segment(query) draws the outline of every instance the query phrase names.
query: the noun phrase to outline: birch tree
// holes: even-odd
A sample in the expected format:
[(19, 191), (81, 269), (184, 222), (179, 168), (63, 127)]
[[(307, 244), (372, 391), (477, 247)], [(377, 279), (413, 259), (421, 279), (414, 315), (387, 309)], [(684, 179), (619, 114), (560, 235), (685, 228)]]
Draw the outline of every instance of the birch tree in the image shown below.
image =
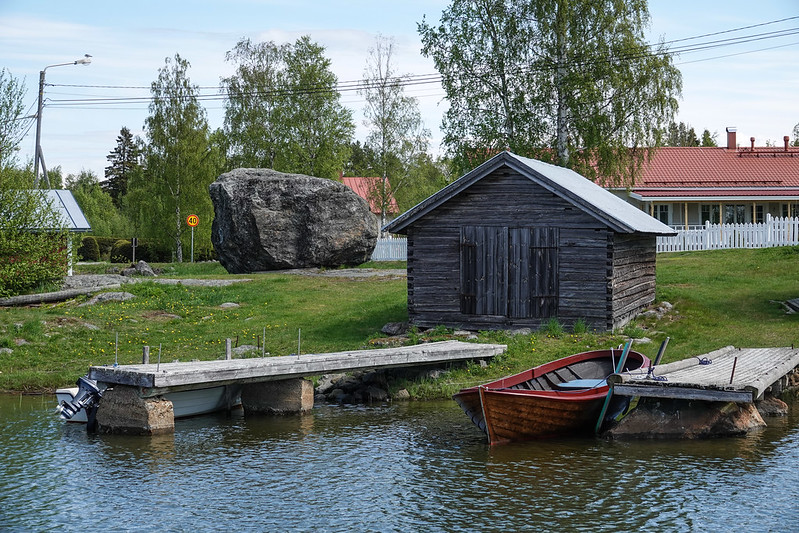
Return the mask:
[(0, 172), (16, 163), (16, 152), (24, 135), (26, 125), (23, 119), (24, 106), (23, 102), (26, 90), (23, 82), (13, 77), (7, 69), (3, 68), (0, 71)]
[(376, 182), (370, 194), (381, 210), (383, 225), (386, 221), (386, 215), (391, 205), (392, 192), (397, 193), (412, 181), (411, 169), (415, 160), (427, 151), (430, 133), (424, 126), (416, 99), (405, 95), (404, 87), (409, 75), (398, 75), (394, 62), (396, 44), (393, 39), (378, 34), (374, 46), (370, 49), (364, 73), (363, 89), (359, 91), (365, 98), (364, 123), (370, 130), (365, 144), (376, 156), (380, 180)]
[(265, 167), (284, 172), (293, 172), (334, 179), (349, 157), (349, 146), (354, 130), (351, 111), (342, 105), (337, 87), (337, 78), (331, 69), (331, 61), (325, 55), (325, 49), (304, 35), (292, 44), (256, 43), (244, 38), (225, 57), (237, 67), (233, 75), (222, 80), (222, 88), (228, 95), (226, 106), (224, 131), (228, 145), (228, 167)]
[(657, 144), (657, 133), (675, 117), (681, 89), (681, 77), (663, 43), (648, 45), (643, 34), (650, 20), (646, 0), (454, 0), (442, 14), (438, 27), (423, 21), (418, 25), (425, 55), (432, 58), (440, 73), (450, 106), (443, 119), (444, 145), (461, 171), (468, 170), (505, 148), (521, 155), (535, 157), (577, 170), (592, 179), (599, 175), (628, 184), (638, 172), (649, 147)]
[(138, 212), (146, 212), (143, 230), (147, 236), (162, 241), (171, 241), (177, 262), (183, 262), (183, 233), (189, 231), (184, 219), (190, 214), (196, 214), (207, 223), (199, 227), (200, 235), (195, 237), (208, 241), (205, 245), (210, 245), (210, 225), (213, 209), (207, 187), (217, 176), (216, 158), (209, 139), (210, 134), (205, 111), (198, 102), (198, 88), (190, 82), (188, 75), (189, 62), (176, 54), (174, 58), (166, 58), (164, 67), (159, 70), (158, 79), (151, 84), (152, 99), (145, 122), (146, 146), (146, 167), (140, 180), (135, 181)]

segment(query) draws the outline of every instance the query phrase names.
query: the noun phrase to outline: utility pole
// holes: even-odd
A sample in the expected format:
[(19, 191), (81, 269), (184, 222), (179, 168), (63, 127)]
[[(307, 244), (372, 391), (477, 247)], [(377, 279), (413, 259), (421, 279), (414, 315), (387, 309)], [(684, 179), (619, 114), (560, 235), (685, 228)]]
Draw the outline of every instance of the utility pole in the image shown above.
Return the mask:
[(44, 180), (48, 188), (50, 188), (50, 184), (44, 160), (40, 142), (41, 138), (41, 126), (43, 103), (43, 97), (45, 82), (45, 72), (48, 68), (71, 65), (89, 65), (91, 62), (91, 55), (85, 53), (84, 58), (72, 62), (49, 65), (40, 71), (39, 81), (38, 104), (36, 119), (36, 142), (34, 158), (34, 188), (38, 188), (39, 182), (39, 167), (41, 162)]

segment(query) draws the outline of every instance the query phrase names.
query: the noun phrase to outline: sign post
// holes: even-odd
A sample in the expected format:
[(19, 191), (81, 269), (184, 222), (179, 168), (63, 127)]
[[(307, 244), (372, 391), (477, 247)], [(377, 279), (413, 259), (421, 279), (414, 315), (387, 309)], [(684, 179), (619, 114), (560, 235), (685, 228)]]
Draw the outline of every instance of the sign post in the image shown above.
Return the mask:
[(186, 219), (187, 223), (191, 228), (191, 262), (194, 263), (194, 229), (199, 223), (199, 218), (196, 214), (191, 214)]

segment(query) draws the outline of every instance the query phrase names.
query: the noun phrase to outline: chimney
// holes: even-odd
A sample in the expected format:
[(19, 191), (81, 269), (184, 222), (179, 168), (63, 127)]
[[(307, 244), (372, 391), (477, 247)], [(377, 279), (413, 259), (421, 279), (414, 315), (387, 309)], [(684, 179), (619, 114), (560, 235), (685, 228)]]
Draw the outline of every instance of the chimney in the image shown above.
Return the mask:
[(784, 142), (784, 148), (785, 152), (788, 152), (789, 150), (789, 136), (784, 136), (783, 140)]
[(750, 137), (751, 149), (753, 151), (754, 151), (755, 145), (755, 137)]
[(736, 139), (736, 135), (737, 127), (726, 127), (727, 137), (727, 149), (731, 150), (735, 150), (737, 148)]

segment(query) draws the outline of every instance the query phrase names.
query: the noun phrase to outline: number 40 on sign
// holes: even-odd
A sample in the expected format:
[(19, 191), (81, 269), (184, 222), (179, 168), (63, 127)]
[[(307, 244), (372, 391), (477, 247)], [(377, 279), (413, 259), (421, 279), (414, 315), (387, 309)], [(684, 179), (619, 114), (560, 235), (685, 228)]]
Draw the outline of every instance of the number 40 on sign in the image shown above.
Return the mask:
[(187, 217), (186, 222), (191, 228), (191, 262), (194, 263), (194, 229), (199, 223), (199, 218), (196, 214), (192, 214)]

